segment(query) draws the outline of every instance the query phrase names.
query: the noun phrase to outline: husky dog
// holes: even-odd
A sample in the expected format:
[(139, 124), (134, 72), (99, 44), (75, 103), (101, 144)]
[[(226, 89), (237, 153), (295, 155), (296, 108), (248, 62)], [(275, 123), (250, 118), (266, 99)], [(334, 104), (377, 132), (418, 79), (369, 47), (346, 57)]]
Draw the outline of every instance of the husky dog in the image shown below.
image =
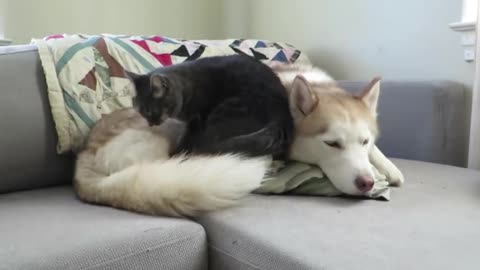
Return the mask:
[(266, 172), (269, 160), (261, 158), (244, 158), (239, 155), (229, 154), (206, 156), (194, 156), (188, 158), (184, 156), (170, 157), (170, 153), (174, 152), (184, 132), (184, 124), (170, 119), (160, 126), (151, 127), (139, 113), (132, 109), (125, 109), (104, 116), (91, 131), (86, 146), (77, 158), (74, 182), (78, 196), (85, 201), (149, 214), (175, 216), (194, 216), (201, 213), (230, 206), (259, 186)]
[(400, 171), (391, 161), (387, 159), (375, 145), (375, 141), (378, 135), (377, 112), (377, 103), (380, 92), (380, 79), (375, 77), (359, 96), (355, 96), (337, 86), (331, 77), (323, 71), (308, 65), (289, 65), (272, 62), (271, 67), (277, 74), (289, 93), (290, 108), (295, 124), (295, 138), (290, 150), (290, 159), (318, 165), (340, 191), (352, 195), (361, 195), (371, 190), (374, 183), (371, 164), (375, 165), (379, 172), (387, 176), (388, 181), (393, 185), (401, 185), (405, 179)]
[(199, 154), (232, 153), (240, 153), (250, 156), (261, 156), (270, 155), (277, 159), (286, 159), (293, 136), (293, 120), (290, 114), (287, 92), (279, 79), (268, 66), (248, 56), (235, 55), (231, 56), (210, 57), (157, 69), (145, 75), (130, 74), (136, 88), (135, 106), (151, 125), (158, 125), (168, 118), (174, 118), (187, 123), (187, 131), (178, 151)]

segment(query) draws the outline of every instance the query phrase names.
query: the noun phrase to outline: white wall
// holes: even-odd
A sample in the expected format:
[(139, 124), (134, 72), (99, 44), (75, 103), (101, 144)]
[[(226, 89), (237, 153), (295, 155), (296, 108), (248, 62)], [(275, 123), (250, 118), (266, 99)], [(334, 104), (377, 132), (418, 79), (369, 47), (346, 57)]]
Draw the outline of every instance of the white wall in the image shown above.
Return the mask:
[(6, 0), (0, 0), (0, 39), (4, 38), (4, 26), (5, 16), (6, 4)]
[(0, 0), (7, 4), (0, 13), (6, 15), (5, 26), (5, 36), (17, 43), (29, 43), (32, 37), (40, 38), (50, 34), (59, 33), (77, 33), (96, 34), (101, 33), (134, 34), (156, 34), (184, 38), (219, 38), (223, 32), (222, 15), (222, 0), (90, 0)]
[(316, 64), (323, 67), (338, 79), (359, 79), (366, 80), (376, 75), (391, 79), (448, 79), (462, 82), (471, 88), (474, 69), (474, 65), (464, 62), (459, 35), (451, 30), (447, 24), (461, 20), (462, 0), (306, 0), (288, 1), (284, 0), (249, 0), (249, 18), (245, 20), (251, 22), (248, 27), (250, 37), (284, 41), (304, 49)]
[(268, 39), (289, 42), (307, 52), (316, 65), (323, 67), (338, 79), (357, 79), (366, 80), (378, 74), (391, 79), (449, 79), (465, 83), (471, 89), (474, 65), (463, 61), (459, 35), (449, 29), (448, 24), (461, 19), (462, 0), (295, 0), (148, 0), (0, 0), (5, 6), (0, 5), (0, 16), (5, 15), (5, 36), (17, 43), (28, 43), (33, 36), (39, 38), (52, 33), (116, 33), (157, 34), (185, 38), (218, 38), (247, 37)]
[(223, 27), (222, 31), (223, 35), (223, 38), (248, 38), (250, 30), (249, 28), (250, 22), (249, 23), (250, 15), (250, 6), (248, 1), (242, 0), (222, 0), (223, 23)]

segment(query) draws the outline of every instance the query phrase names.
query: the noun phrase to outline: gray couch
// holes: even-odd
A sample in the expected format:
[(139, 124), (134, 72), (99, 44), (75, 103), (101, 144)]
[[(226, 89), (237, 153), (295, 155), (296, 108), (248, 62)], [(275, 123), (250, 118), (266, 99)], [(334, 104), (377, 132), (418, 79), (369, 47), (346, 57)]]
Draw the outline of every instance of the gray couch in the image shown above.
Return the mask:
[[(109, 208), (84, 204), (77, 199), (71, 186), (73, 156), (58, 156), (55, 151), (56, 139), (46, 94), (46, 86), (35, 48), (29, 46), (0, 48), (0, 209), (0, 269), (10, 270), (19, 269), (213, 269), (223, 270), (242, 269), (480, 269), (478, 255), (480, 239), (480, 172), (456, 167), (465, 165), (466, 129), (465, 92), (459, 84), (444, 81), (426, 82), (383, 82), (380, 106), (380, 122), (383, 134), (378, 144), (388, 156), (400, 158), (393, 161), (404, 171), (407, 183), (402, 189), (394, 189), (391, 202), (337, 198), (274, 196), (250, 196), (239, 207), (206, 215), (195, 221), (147, 216)], [(363, 82), (341, 82), (343, 86), (353, 91), (362, 88)]]

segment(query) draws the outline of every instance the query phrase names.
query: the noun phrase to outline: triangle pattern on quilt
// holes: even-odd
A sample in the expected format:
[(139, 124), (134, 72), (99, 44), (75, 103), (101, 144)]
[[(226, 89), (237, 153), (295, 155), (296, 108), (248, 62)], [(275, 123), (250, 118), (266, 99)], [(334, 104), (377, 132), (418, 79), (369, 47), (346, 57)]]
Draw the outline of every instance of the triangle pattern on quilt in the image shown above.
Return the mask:
[(255, 44), (255, 48), (265, 48), (268, 46), (264, 43), (266, 42), (260, 41), (259, 41)]
[(186, 42), (182, 44), (184, 45), (187, 50), (190, 56), (191, 55), (195, 54), (196, 51), (203, 46), (204, 47), (206, 46), (198, 43), (190, 42)]
[(293, 63), (297, 61), (301, 54), (301, 51), (299, 50), (295, 50), (295, 51), (292, 55), (289, 60), (290, 60), (291, 63)]
[(167, 53), (159, 54), (155, 53), (151, 51), (146, 41), (147, 40), (132, 40), (132, 42), (138, 45), (148, 52), (158, 60), (163, 66), (167, 66), (172, 65), (172, 61), (170, 56), (171, 55)]
[(287, 62), (289, 61), (285, 54), (281, 49), (271, 60), (283, 62)]
[(159, 43), (163, 41), (164, 41), (162, 37), (158, 36), (152, 36), (147, 39), (155, 42), (158, 43)]
[[(239, 48), (234, 47), (230, 46), (232, 50), (238, 54), (243, 55), (252, 56), (252, 53), (248, 54), (250, 53), (244, 51)], [(249, 52), (251, 52), (250, 50)]]
[(257, 51), (252, 48), (250, 50), (252, 53), (255, 59), (260, 60), (268, 60), (268, 57), (265, 55)]
[(287, 47), (282, 50), (286, 58), (290, 60), (295, 51), (292, 49), (288, 47)]
[(182, 45), (178, 47), (178, 48), (171, 52), (171, 55), (179, 56), (184, 57), (189, 57), (190, 55), (190, 54), (187, 48), (185, 47), (187, 46)]
[(204, 52), (206, 47), (205, 45), (198, 45), (200, 46), (196, 49), (194, 53), (189, 56), (186, 60), (187, 61), (195, 60), (201, 57), (201, 56)]
[(234, 40), (230, 45), (231, 46), (240, 46), (241, 44), (244, 40), (245, 39), (236, 39), (238, 40)]

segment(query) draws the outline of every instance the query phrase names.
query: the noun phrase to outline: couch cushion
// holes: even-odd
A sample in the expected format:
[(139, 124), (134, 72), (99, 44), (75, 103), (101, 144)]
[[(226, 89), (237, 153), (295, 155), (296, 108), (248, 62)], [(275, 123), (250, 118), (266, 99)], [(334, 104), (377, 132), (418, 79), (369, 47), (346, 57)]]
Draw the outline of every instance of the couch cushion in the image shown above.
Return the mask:
[(84, 204), (76, 199), (71, 188), (61, 187), (32, 191), (0, 195), (0, 269), (134, 269), (183, 269), (194, 270), (207, 269), (206, 237), (203, 228), (199, 225), (187, 220), (147, 216), (109, 208)]
[(198, 220), (206, 228), (210, 246), (210, 269), (407, 269), (478, 269), (478, 248), (480, 237), (480, 172), (442, 165), (402, 160), (394, 160), (404, 172), (407, 181), (404, 187), (393, 190), (391, 202), (339, 198), (271, 196), (253, 196), (239, 207), (207, 215)]
[(0, 138), (0, 194), (23, 189), (30, 189), (49, 186), (71, 182), (72, 166), (71, 156), (59, 156), (56, 152), (56, 135), (48, 103), (46, 85), (36, 48), (31, 46), (9, 46), (0, 48), (0, 127), (1, 131)]

